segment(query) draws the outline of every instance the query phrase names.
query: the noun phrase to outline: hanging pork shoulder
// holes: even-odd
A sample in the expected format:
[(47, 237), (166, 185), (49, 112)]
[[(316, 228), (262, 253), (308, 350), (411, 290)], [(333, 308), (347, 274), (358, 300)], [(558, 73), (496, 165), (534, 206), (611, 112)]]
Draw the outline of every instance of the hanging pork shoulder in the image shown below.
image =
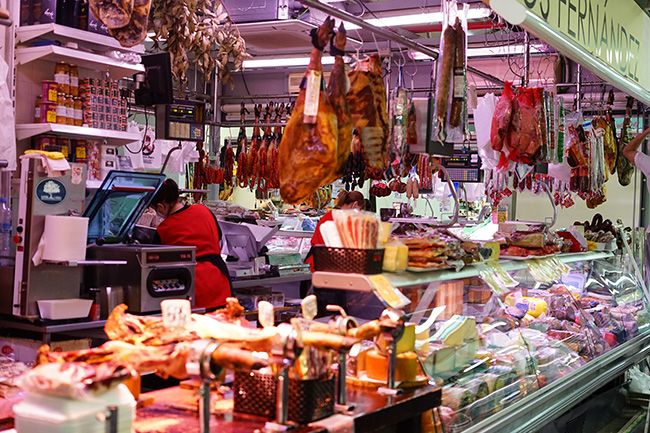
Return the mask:
[(389, 128), (386, 93), (382, 76), (381, 61), (378, 55), (373, 55), (366, 61), (358, 62), (355, 70), (350, 72), (348, 76), (350, 80), (350, 90), (348, 94), (348, 103), (352, 117), (353, 126), (359, 133), (366, 162), (366, 177), (378, 179), (383, 178), (383, 173), (386, 168), (387, 152), (387, 142), (389, 134)]
[(129, 24), (134, 7), (134, 0), (89, 0), (90, 9), (95, 16), (110, 29), (118, 29), (126, 26)]
[(335, 55), (335, 62), (330, 77), (327, 89), (328, 96), (337, 116), (338, 134), (337, 161), (337, 170), (330, 177), (330, 182), (342, 176), (343, 168), (351, 152), (352, 134), (352, 120), (346, 97), (348, 91), (350, 86), (345, 70), (345, 66), (343, 56), (345, 53), (346, 31), (342, 22), (338, 31), (331, 43), (331, 54)]
[(114, 29), (109, 29), (109, 34), (115, 38), (123, 47), (132, 47), (141, 43), (145, 40), (147, 34), (149, 14), (151, 8), (152, 0), (135, 0), (129, 22), (126, 26)]
[(279, 147), (280, 190), (282, 198), (288, 203), (294, 204), (300, 202), (308, 197), (321, 186), (327, 184), (333, 173), (337, 173), (337, 151), (338, 135), (337, 116), (322, 85), (322, 50), (330, 39), (334, 26), (334, 19), (327, 18), (323, 24), (312, 35), (312, 42), (314, 46), (311, 53), (310, 62), (291, 116), (288, 121)]

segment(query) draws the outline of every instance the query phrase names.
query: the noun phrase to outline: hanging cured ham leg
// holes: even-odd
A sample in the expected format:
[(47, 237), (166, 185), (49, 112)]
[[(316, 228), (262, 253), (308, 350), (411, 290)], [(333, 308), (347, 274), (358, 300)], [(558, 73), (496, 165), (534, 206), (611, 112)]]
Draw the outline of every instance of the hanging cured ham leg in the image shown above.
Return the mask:
[(337, 117), (327, 95), (322, 88), (322, 50), (330, 39), (334, 25), (333, 19), (328, 18), (313, 35), (312, 40), (315, 48), (311, 51), (310, 62), (300, 92), (282, 138), (279, 150), (280, 190), (282, 198), (287, 202), (293, 204), (300, 202), (309, 196), (321, 186), (327, 184), (333, 173), (337, 172), (337, 150), (338, 136)]
[(347, 101), (347, 95), (350, 85), (345, 70), (345, 66), (343, 58), (346, 40), (346, 31), (342, 22), (336, 35), (332, 40), (331, 49), (331, 54), (335, 55), (335, 62), (330, 77), (327, 89), (327, 93), (337, 116), (338, 132), (337, 169), (330, 178), (331, 181), (342, 176), (343, 169), (346, 162), (351, 151), (352, 135), (352, 120)]

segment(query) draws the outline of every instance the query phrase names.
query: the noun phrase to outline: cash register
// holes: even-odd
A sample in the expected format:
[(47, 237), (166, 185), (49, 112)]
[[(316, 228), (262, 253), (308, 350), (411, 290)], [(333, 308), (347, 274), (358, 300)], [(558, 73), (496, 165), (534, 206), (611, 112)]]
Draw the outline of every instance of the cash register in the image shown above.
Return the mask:
[(123, 261), (126, 265), (89, 266), (85, 268), (84, 278), (86, 289), (99, 290), (101, 307), (105, 311), (111, 311), (113, 307), (121, 303), (127, 304), (130, 312), (141, 313), (160, 311), (160, 302), (164, 299), (194, 299), (194, 278), (196, 262), (196, 248), (188, 246), (170, 246), (141, 243), (134, 233), (134, 226), (151, 201), (155, 193), (165, 179), (165, 175), (148, 173), (111, 171), (83, 214), (89, 218), (87, 259), (99, 261)]

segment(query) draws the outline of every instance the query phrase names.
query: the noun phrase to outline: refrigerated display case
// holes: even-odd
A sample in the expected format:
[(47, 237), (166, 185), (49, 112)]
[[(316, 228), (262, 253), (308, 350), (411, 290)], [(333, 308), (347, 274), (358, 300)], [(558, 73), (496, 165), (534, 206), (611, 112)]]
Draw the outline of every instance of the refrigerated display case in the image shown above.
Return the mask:
[[(416, 328), (416, 348), (422, 368), (431, 381), (443, 387), (442, 412), (448, 432), (470, 431), (513, 432), (538, 430), (650, 353), (650, 317), (647, 290), (637, 277), (627, 254), (603, 252), (591, 252), (561, 255), (543, 259), (484, 263), (466, 267), (458, 273), (450, 270), (419, 273), (381, 274), (411, 302), (403, 308)], [(313, 281), (315, 287), (371, 292), (376, 288), (376, 277), (362, 275), (315, 272)]]

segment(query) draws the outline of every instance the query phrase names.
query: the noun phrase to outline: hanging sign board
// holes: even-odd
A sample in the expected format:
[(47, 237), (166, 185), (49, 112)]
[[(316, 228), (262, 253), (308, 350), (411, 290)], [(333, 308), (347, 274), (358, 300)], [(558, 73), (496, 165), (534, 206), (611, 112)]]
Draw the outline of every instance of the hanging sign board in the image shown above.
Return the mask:
[(602, 79), (650, 106), (650, 76), (647, 72), (647, 68), (650, 63), (650, 18), (634, 0), (489, 0), (490, 7), (507, 21), (514, 25), (519, 25), (555, 48), (563, 54), (586, 67)]

